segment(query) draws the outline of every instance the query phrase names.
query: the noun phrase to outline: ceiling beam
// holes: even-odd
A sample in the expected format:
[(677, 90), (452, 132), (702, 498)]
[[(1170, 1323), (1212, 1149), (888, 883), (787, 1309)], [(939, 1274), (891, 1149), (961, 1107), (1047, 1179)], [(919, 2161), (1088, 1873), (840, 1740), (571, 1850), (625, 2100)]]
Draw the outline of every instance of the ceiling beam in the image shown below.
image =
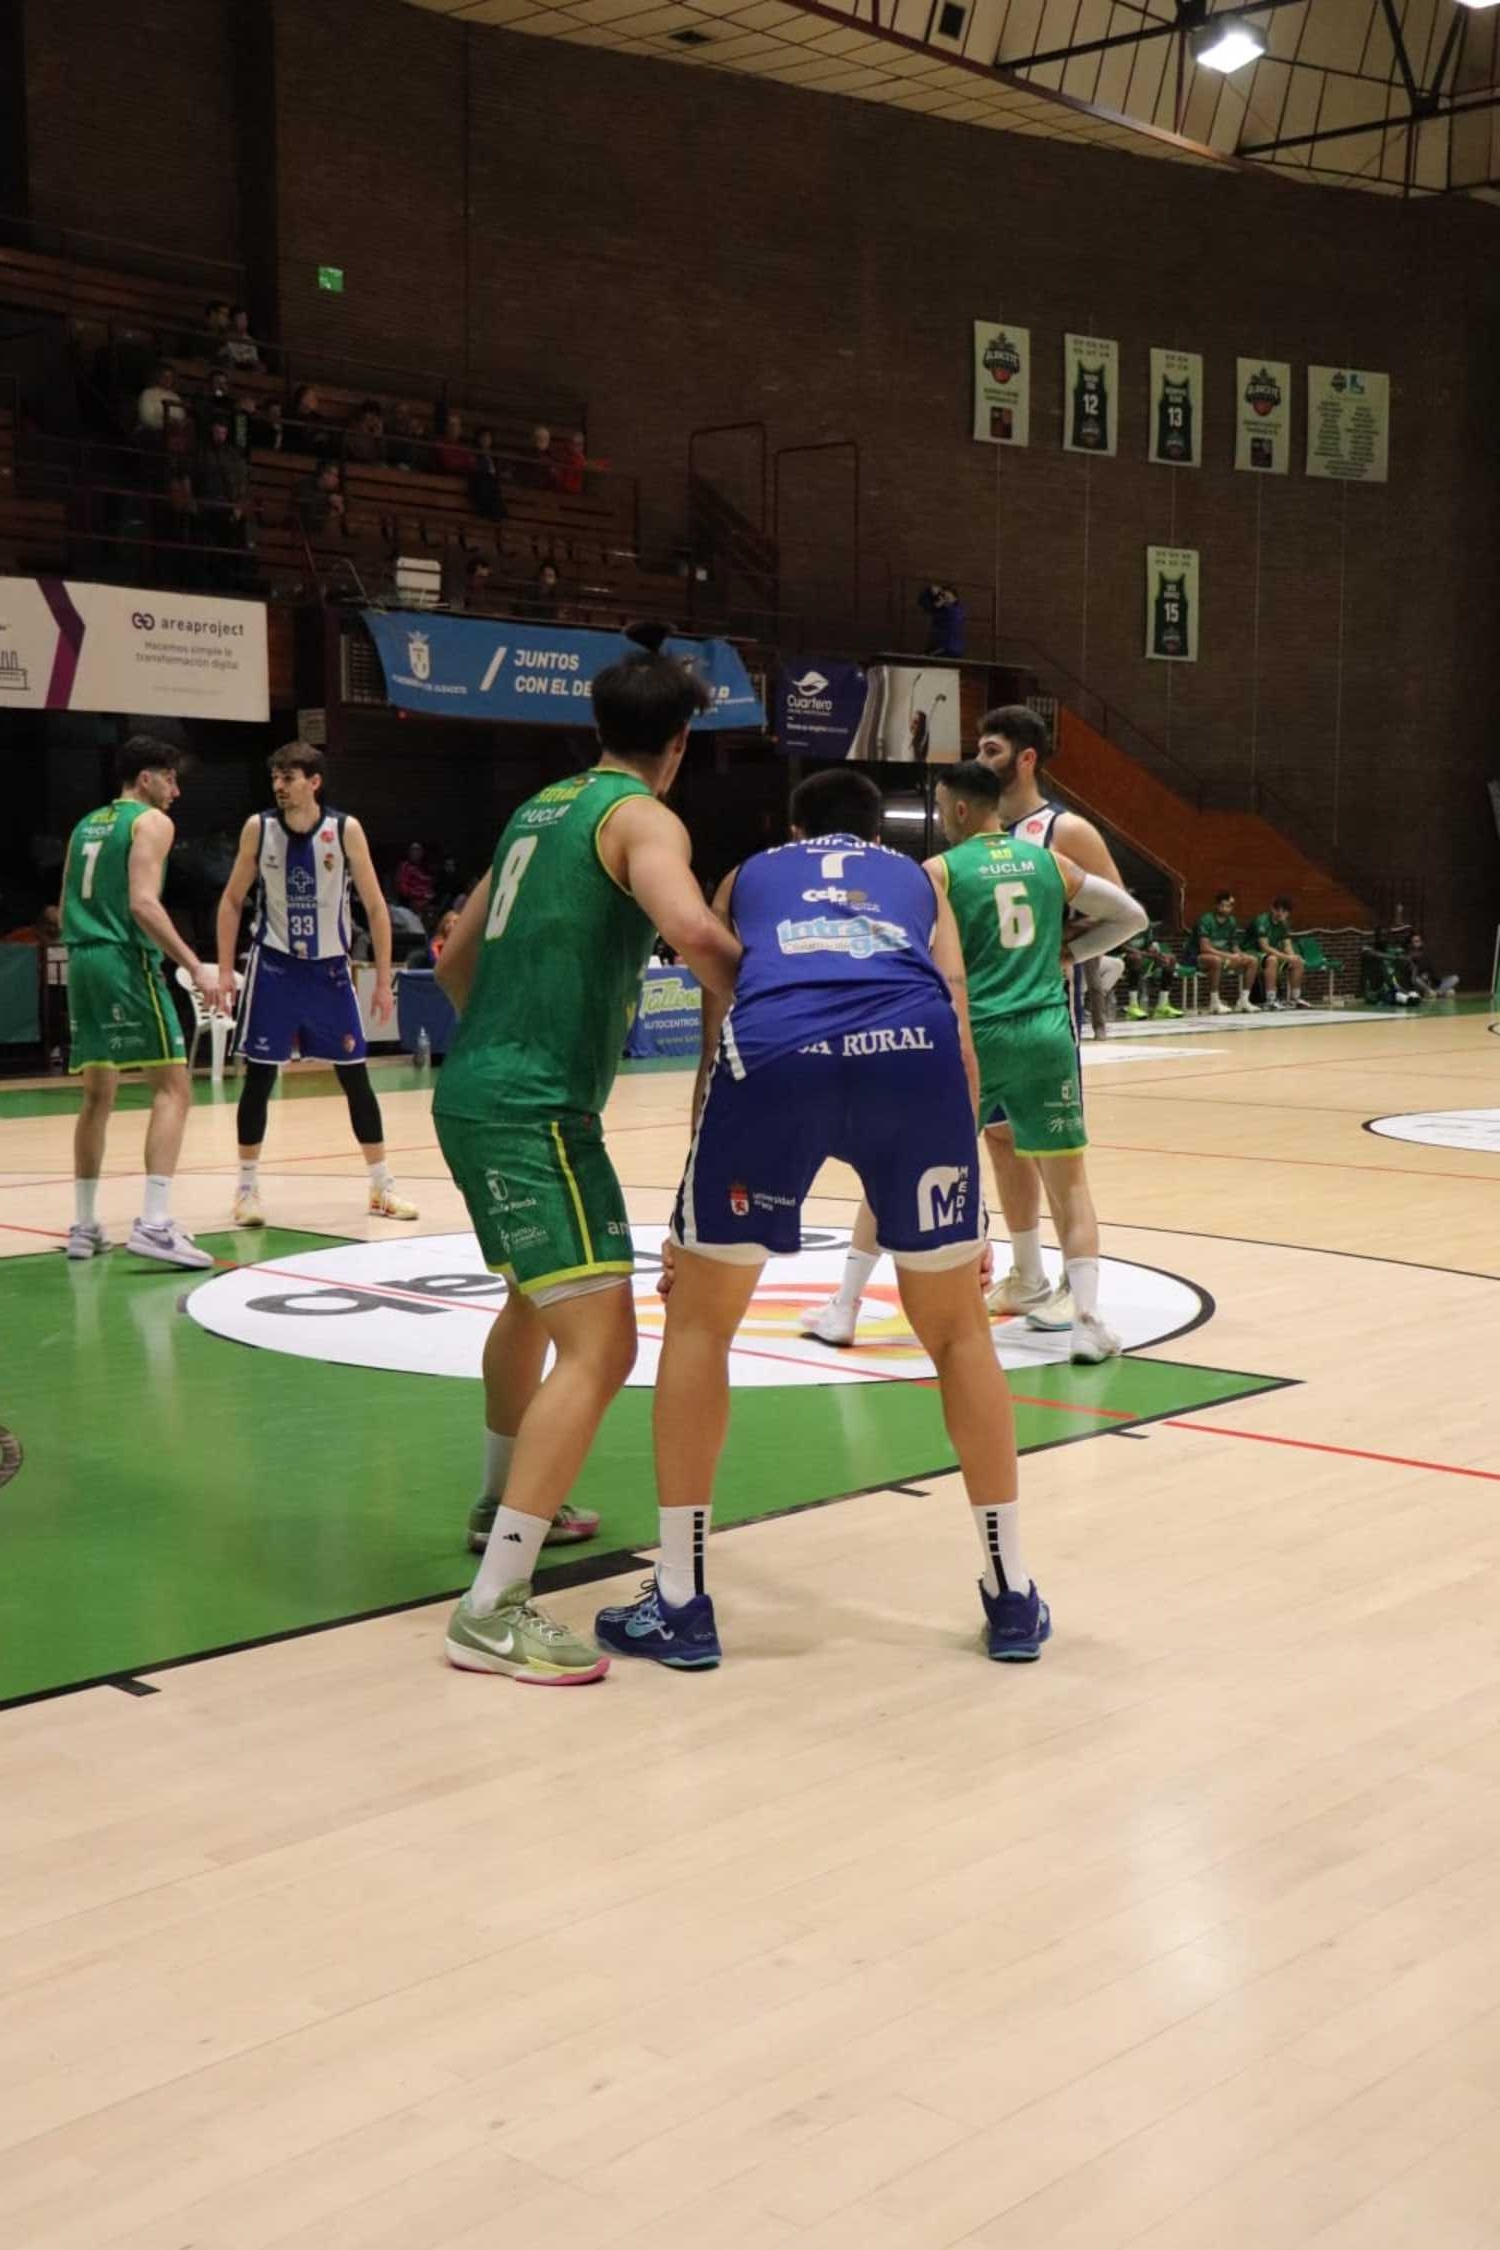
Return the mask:
[[(1247, 160), (1273, 156), (1294, 149), (1317, 146), (1362, 135), (1379, 134), (1400, 130), (1410, 121), (1401, 117), (1375, 117), (1360, 123), (1321, 129), (1295, 136), (1285, 136), (1271, 141), (1241, 145), (1236, 153)], [(1492, 88), (1485, 93), (1429, 108), (1420, 114), (1416, 122), (1440, 122), (1464, 115), (1500, 109), (1500, 89)]]
[[(995, 67), (1011, 74), (1176, 35), (1186, 26), (1194, 28), (1194, 17), (1157, 20), (1148, 27), (1017, 57), (996, 57)], [(1305, 0), (1245, 0), (1239, 4), (1204, 14), (1197, 22), (1228, 23), (1247, 17), (1260, 17), (1276, 8), (1305, 4)]]

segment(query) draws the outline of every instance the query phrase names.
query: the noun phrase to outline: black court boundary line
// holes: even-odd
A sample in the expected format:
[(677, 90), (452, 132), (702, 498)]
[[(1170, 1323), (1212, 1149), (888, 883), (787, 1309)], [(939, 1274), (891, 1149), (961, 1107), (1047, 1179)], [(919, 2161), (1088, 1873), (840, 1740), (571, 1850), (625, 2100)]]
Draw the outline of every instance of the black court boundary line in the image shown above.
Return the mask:
[[(1493, 1283), (1500, 1282), (1500, 1275), (1374, 1253), (1364, 1253), (1300, 1243), (1291, 1243), (1269, 1238), (1247, 1237), (1198, 1229), (1182, 1229), (1129, 1220), (1106, 1220), (1101, 1218), (1099, 1223), (1119, 1230), (1167, 1234), (1185, 1239), (1222, 1242), (1252, 1247), (1266, 1247), (1302, 1254), (1387, 1265), (1459, 1278), (1472, 1278)], [(1135, 1347), (1140, 1352), (1152, 1347)]]
[[(1451, 1113), (1430, 1110), (1423, 1112), (1406, 1112), (1382, 1113), (1377, 1117), (1364, 1119), (1360, 1129), (1374, 1137), (1404, 1145), (1440, 1149), (1450, 1153), (1472, 1153), (1476, 1155), (1494, 1155), (1497, 1151), (1477, 1149), (1466, 1150), (1457, 1144), (1440, 1141), (1419, 1141), (1405, 1136), (1383, 1133), (1378, 1129), (1383, 1124), (1416, 1115), (1437, 1116)], [(1482, 1174), (1473, 1176), (1477, 1184), (1485, 1184)], [(1414, 1177), (1430, 1177), (1434, 1175), (1413, 1174)], [(1500, 1034), (1500, 1025), (1493, 1028)]]
[[(109, 1687), (135, 1695), (153, 1693), (144, 1683), (160, 1674), (458, 1600), (467, 1588), (463, 1586), (252, 1637), (157, 1662), (143, 1662), (85, 1679), (0, 1699), (0, 1713)], [(1020, 1449), (1024, 1458), (1102, 1436), (1145, 1429), (1152, 1424), (1239, 1404), (1245, 1399), (1300, 1385), (1301, 1380), (1177, 1362), (1190, 1374), (1222, 1375), (1256, 1385), (1253, 1391), (1195, 1406), (1165, 1408), (1154, 1414), (1108, 1422), (1090, 1419), (1089, 1426)], [(635, 1572), (650, 1574), (650, 1559), (632, 1548), (589, 1555), (549, 1570), (537, 1589), (540, 1595)], [(931, 1479), (957, 1474), (957, 1463), (945, 1463), (909, 1474), (901, 1487), (882, 1481), (713, 1527), (714, 1538)]]

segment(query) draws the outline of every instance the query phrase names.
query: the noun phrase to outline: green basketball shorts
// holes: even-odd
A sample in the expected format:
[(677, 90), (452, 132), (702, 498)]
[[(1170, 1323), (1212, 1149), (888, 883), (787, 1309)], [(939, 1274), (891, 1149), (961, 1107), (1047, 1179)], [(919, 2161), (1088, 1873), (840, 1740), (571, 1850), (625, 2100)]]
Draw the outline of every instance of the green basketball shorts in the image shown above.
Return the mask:
[(185, 1047), (177, 1013), (163, 976), (159, 958), (143, 948), (96, 941), (70, 946), (68, 961), (68, 1001), (70, 1024), (70, 1069), (75, 1072), (94, 1064), (122, 1068), (161, 1065), (185, 1061)]
[(529, 1295), (634, 1272), (633, 1248), (623, 1192), (607, 1154), (599, 1119), (574, 1115), (558, 1119), (511, 1116), (480, 1121), (434, 1114), (441, 1151), (465, 1202), (487, 1265)]
[(980, 1123), (1009, 1123), (1017, 1153), (1035, 1157), (1082, 1152), (1088, 1144), (1082, 1102), (1080, 1059), (1072, 1017), (1065, 1002), (972, 1027), (981, 1078)]

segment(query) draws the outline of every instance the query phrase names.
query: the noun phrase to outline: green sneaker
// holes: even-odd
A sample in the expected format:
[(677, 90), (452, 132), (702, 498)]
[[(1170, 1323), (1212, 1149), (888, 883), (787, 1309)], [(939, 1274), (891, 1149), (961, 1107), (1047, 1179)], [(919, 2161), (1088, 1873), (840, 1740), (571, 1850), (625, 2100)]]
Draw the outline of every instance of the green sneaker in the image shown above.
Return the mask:
[[(544, 1541), (544, 1545), (575, 1543), (592, 1538), (599, 1532), (601, 1518), (597, 1512), (564, 1503), (559, 1507)], [(497, 1500), (484, 1498), (475, 1504), (469, 1516), (467, 1540), (470, 1551), (483, 1554), (499, 1505)]]
[(504, 1589), (494, 1610), (477, 1616), (465, 1596), (449, 1619), (445, 1649), (448, 1662), (459, 1669), (500, 1674), (530, 1684), (566, 1686), (603, 1679), (609, 1668), (610, 1658), (543, 1613), (532, 1603), (530, 1582), (517, 1581)]
[(1126, 1019), (1133, 1021), (1141, 1021), (1146, 1019), (1146, 1011), (1134, 998), (1126, 1007), (1123, 1012)]
[(1159, 1000), (1153, 1012), (1157, 1018), (1166, 1019), (1179, 1019), (1184, 1012), (1173, 1005), (1164, 994)]

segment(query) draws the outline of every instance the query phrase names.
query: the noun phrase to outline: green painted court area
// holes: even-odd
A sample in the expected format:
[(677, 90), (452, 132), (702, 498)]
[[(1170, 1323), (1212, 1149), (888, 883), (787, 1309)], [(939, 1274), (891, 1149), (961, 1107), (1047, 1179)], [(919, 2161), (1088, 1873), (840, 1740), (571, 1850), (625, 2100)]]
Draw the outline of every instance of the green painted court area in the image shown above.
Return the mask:
[[(180, 1309), (189, 1277), (115, 1256), (78, 1267), (52, 1251), (0, 1262), (0, 1422), (21, 1442), (22, 1468), (0, 1491), (0, 1703), (456, 1593), (471, 1573), (462, 1535), (476, 1485), (481, 1409), (477, 1383), (319, 1364), (226, 1342), (205, 1332)], [(716, 1525), (729, 1527), (952, 1467), (934, 1387), (900, 1382), (739, 1391), (716, 1503)], [(1276, 1387), (1276, 1379), (1130, 1357), (1099, 1368), (1048, 1367), (1026, 1377), (1017, 1412), (1023, 1450), (1080, 1442), (1139, 1421), (1200, 1409)], [(650, 1392), (636, 1389), (618, 1399), (576, 1495), (604, 1517), (596, 1543), (553, 1551), (553, 1569), (653, 1544), (657, 1519), (650, 1460)], [(266, 1259), (334, 1245), (338, 1238), (269, 1231), (258, 1246)], [(241, 1237), (202, 1237), (218, 1258), (234, 1259)]]

